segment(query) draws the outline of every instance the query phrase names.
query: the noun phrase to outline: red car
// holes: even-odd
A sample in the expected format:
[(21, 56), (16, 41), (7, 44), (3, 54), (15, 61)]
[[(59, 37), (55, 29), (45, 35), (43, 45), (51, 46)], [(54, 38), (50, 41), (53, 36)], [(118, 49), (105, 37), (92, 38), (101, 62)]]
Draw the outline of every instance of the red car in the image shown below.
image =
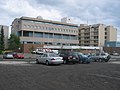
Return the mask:
[(14, 58), (20, 59), (24, 59), (24, 54), (20, 54), (16, 53), (12, 56), (14, 56)]

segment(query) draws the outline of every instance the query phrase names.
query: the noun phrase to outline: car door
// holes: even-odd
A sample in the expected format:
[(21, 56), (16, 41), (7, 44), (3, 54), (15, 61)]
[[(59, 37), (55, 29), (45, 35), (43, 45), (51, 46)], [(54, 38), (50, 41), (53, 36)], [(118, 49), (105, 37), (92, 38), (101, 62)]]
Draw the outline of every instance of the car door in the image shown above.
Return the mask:
[(101, 53), (97, 53), (99, 54), (96, 54), (97, 58), (97, 61), (100, 57), (101, 59)]
[(41, 55), (40, 55), (38, 56), (37, 57), (38, 61), (41, 63), (43, 63), (41, 59)]
[(47, 54), (43, 54), (41, 57), (41, 61), (44, 63), (46, 63), (46, 62), (48, 55)]

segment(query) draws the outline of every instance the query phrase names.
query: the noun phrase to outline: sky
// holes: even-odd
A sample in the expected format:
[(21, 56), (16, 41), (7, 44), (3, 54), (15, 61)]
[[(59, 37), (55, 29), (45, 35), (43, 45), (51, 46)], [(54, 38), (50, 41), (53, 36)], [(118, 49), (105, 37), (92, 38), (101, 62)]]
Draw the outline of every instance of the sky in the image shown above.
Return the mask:
[(119, 42), (120, 40), (120, 0), (0, 0), (0, 12), (1, 10), (0, 17), (0, 25), (5, 25), (10, 26), (12, 22), (15, 18), (19, 18), (23, 16), (31, 17), (35, 18), (38, 16), (42, 16), (44, 20), (45, 19), (59, 21), (62, 19), (60, 18), (66, 17), (71, 18), (71, 21), (72, 23), (80, 25), (81, 24), (90, 24), (88, 25), (94, 24), (103, 23), (101, 24), (111, 25), (117, 28), (117, 38)]

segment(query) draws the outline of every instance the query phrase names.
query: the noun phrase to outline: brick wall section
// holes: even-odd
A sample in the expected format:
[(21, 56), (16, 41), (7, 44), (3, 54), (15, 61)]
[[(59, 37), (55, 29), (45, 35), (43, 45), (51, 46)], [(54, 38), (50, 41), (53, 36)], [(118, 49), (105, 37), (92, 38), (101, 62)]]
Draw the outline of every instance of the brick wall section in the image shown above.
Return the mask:
[(21, 52), (27, 53), (31, 53), (30, 52), (38, 47), (43, 47), (43, 45), (39, 44), (22, 44), (21, 47)]

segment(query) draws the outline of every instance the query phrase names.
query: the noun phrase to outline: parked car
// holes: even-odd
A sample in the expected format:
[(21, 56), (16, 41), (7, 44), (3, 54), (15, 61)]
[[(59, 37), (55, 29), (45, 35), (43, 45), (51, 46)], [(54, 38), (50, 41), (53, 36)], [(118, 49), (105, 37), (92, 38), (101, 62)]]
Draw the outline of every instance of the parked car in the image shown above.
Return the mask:
[(13, 57), (19, 59), (24, 59), (24, 54), (20, 53), (15, 53), (14, 52)]
[(119, 56), (120, 54), (116, 52), (112, 53), (111, 55), (115, 56)]
[(14, 57), (13, 58), (13, 53), (11, 52), (7, 52), (3, 54), (3, 58), (6, 59), (13, 59)]
[(34, 50), (30, 53), (35, 54), (36, 54), (36, 51)]
[(62, 64), (63, 62), (63, 57), (61, 57), (58, 55), (54, 53), (43, 53), (43, 55), (41, 55), (37, 56), (36, 61), (38, 63), (45, 63), (46, 65), (53, 64)]
[(61, 51), (59, 54), (62, 58), (63, 56), (64, 64), (73, 63), (74, 64), (79, 62), (79, 58), (76, 52), (70, 51)]
[(91, 60), (92, 59), (94, 61), (99, 61), (104, 62), (102, 61), (108, 62), (111, 57), (108, 53), (97, 53), (97, 54), (89, 56)]
[(79, 59), (79, 63), (84, 63), (88, 64), (92, 61), (91, 60), (88, 56), (83, 54), (84, 53), (76, 52), (78, 55)]

